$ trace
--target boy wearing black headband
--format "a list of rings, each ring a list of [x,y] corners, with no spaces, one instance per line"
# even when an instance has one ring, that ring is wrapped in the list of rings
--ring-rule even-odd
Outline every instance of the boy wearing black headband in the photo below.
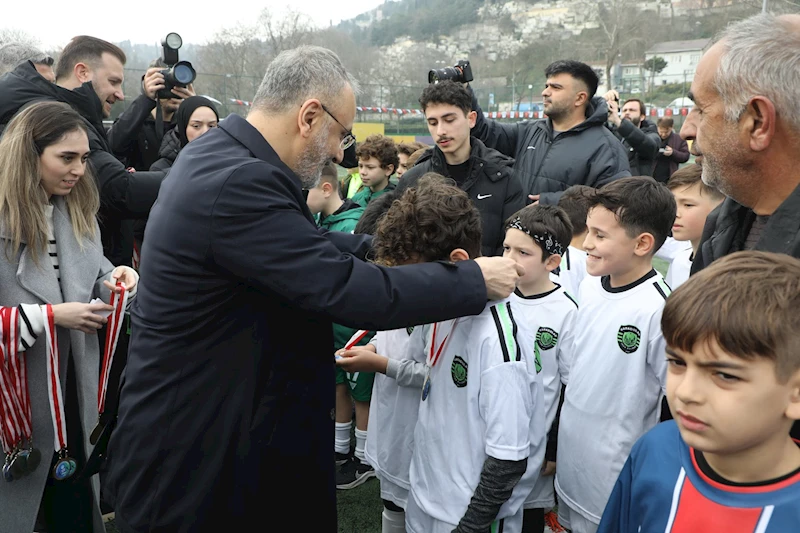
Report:
[[[556,484],[559,497],[559,520],[575,533],[594,533],[617,478],[635,441],[659,422],[661,401],[666,385],[665,344],[660,325],[661,314],[670,289],[652,266],[653,253],[665,242],[675,218],[676,202],[668,189],[649,177],[632,177],[613,181],[593,194],[587,220],[589,232],[583,245],[587,253],[587,278],[581,283],[578,299],[580,303],[570,355],[569,379],[559,425]]]
[[[505,224],[504,257],[512,258],[525,268],[525,274],[519,279],[516,291],[511,297],[516,319],[526,325],[529,337],[525,344],[534,347],[534,351],[541,363],[546,427],[549,432],[545,458],[536,484],[524,504],[523,533],[542,533],[545,529],[545,512],[555,505],[553,478],[556,466],[556,440],[558,429],[557,412],[562,392],[562,382],[566,383],[568,375],[567,355],[578,307],[575,298],[566,292],[564,288],[551,280],[551,274],[560,264],[564,253],[572,237],[572,227],[568,216],[561,208],[551,205],[534,205],[522,209],[510,217]]]

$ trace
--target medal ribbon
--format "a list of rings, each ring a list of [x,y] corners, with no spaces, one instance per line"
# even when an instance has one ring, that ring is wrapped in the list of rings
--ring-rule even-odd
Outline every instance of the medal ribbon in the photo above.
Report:
[[[20,358],[18,346],[19,340],[19,309],[15,307],[0,307],[0,351],[2,358],[0,365],[0,389],[2,393],[2,405],[3,437],[3,447],[7,453],[21,444],[24,439],[30,442],[32,435],[32,420],[27,378],[27,369],[26,360]]]
[[[362,340],[365,336],[369,334],[369,330],[358,330],[345,345],[344,350],[350,350]]]
[[[114,307],[107,324],[105,347],[99,382],[98,395],[98,411],[101,416],[104,411],[110,370],[124,319],[124,311],[126,307],[129,294],[122,282],[117,282],[117,286],[122,291],[118,294],[114,291],[111,292],[110,305]]]
[[[63,454],[67,444],[67,433],[62,391],[59,377],[60,361],[60,356],[52,305],[48,304],[43,307],[47,345],[48,394],[54,430],[54,441],[55,451]]]
[[[436,347],[436,338],[438,323],[434,323],[432,334],[430,351],[426,363],[429,368],[433,368],[437,363],[442,353],[444,348],[448,341],[452,336],[458,324],[459,319],[457,317],[453,322],[453,323],[449,333],[444,338],[436,351],[434,351]]]

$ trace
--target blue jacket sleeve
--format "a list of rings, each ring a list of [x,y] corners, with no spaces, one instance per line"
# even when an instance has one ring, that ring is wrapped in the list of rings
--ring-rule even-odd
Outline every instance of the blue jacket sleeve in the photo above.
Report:
[[[637,533],[639,530],[637,525],[630,523],[630,512],[632,493],[632,457],[629,457],[624,466],[617,480],[611,495],[603,513],[597,533]]]
[[[248,279],[253,285],[276,293],[294,306],[309,312],[319,313],[340,324],[370,330],[394,329],[480,313],[485,306],[487,294],[480,268],[472,260],[455,264],[433,263],[386,268],[362,261],[338,248],[328,235],[323,235],[306,215],[303,200],[291,178],[260,162],[253,162],[238,169],[228,178],[214,205],[211,226],[211,252],[216,264],[238,277]]]
[[[484,117],[483,112],[470,87],[469,91],[472,96],[472,110],[477,112],[477,117],[475,126],[471,129],[471,135],[482,141],[487,147],[495,149],[505,155],[513,158],[517,158],[516,149],[519,135],[520,124],[503,124]]]

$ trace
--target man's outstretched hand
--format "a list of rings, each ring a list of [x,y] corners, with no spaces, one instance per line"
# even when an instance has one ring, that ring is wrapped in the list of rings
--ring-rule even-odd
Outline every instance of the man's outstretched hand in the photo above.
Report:
[[[481,257],[474,260],[481,269],[485,282],[487,290],[487,298],[490,300],[500,300],[508,297],[514,290],[519,277],[524,274],[524,268],[511,259],[500,257]]]

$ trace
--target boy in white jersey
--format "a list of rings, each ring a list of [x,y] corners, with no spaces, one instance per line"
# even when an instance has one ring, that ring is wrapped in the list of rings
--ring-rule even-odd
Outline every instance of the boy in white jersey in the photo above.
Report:
[[[712,211],[724,200],[724,195],[716,189],[705,184],[702,180],[702,166],[694,164],[683,167],[674,173],[668,181],[667,186],[675,197],[677,207],[676,218],[672,228],[673,236],[677,241],[685,241],[689,246],[676,256],[672,261],[666,277],[667,284],[674,290],[689,278],[693,257],[701,239],[707,216]]]
[[[587,277],[581,285],[579,296],[580,308],[577,315],[571,351],[569,375],[559,427],[556,482],[560,522],[575,533],[594,533],[613,487],[634,442],[657,423],[666,376],[665,346],[660,326],[661,313],[670,289],[652,266],[653,253],[664,243],[675,217],[676,205],[671,192],[650,177],[632,177],[614,181],[595,192],[587,219],[589,233],[584,244],[587,254]]]
[[[541,362],[546,426],[549,432],[545,458],[536,485],[524,503],[523,533],[543,533],[545,529],[545,512],[555,505],[553,479],[556,467],[557,413],[562,391],[562,380],[566,381],[568,374],[568,363],[564,346],[569,346],[578,305],[573,297],[550,279],[549,274],[561,264],[566,243],[570,242],[573,232],[567,214],[559,207],[548,205],[537,205],[524,208],[511,216],[507,222],[503,248],[505,257],[511,258],[524,267],[525,273],[518,281],[517,288],[511,299],[517,322],[524,323],[532,336],[525,344],[532,345]]]
[[[411,533],[449,533],[453,531],[487,531],[493,527],[512,533],[521,531],[523,501],[533,487],[544,456],[546,430],[542,400],[542,388],[532,347],[518,345],[517,338],[525,338],[524,326],[515,323],[509,300],[489,304],[481,314],[431,326],[425,349],[428,361],[415,432],[410,476],[411,491],[406,510],[406,528]],[[389,248],[399,264],[435,259],[453,262],[479,256],[481,243],[481,222],[479,213],[465,193],[453,185],[437,183],[408,190],[394,203],[380,222],[374,245],[377,256],[381,247]]]
[[[591,197],[595,189],[584,185],[575,185],[568,188],[559,199],[558,206],[566,212],[572,226],[572,235],[569,245],[562,255],[557,282],[573,297],[577,297],[579,287],[586,275],[586,253],[583,249],[583,243],[588,232],[586,225],[586,220]]]

